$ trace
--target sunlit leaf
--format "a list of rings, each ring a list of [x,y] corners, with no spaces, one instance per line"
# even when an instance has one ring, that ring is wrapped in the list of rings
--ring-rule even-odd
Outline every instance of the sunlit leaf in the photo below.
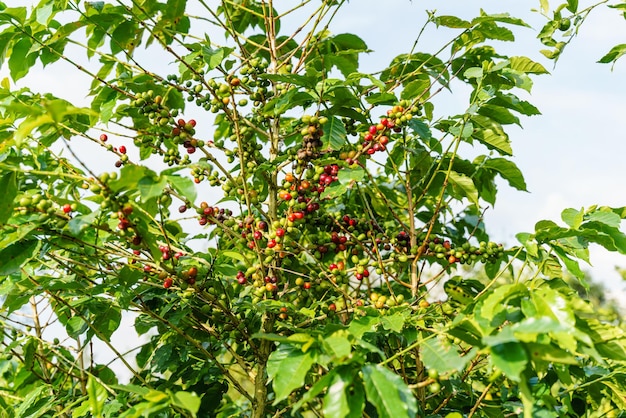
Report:
[[[288,397],[291,392],[304,384],[307,373],[315,361],[315,356],[313,351],[303,352],[300,348],[285,344],[281,344],[278,349],[271,354],[268,360],[267,367],[267,373],[272,382],[276,398],[274,402],[277,403]]]
[[[386,368],[382,366],[374,364],[366,364],[362,369],[365,389],[367,400],[375,406],[379,417],[384,418],[414,418],[417,414],[417,402],[411,391],[400,377]]]

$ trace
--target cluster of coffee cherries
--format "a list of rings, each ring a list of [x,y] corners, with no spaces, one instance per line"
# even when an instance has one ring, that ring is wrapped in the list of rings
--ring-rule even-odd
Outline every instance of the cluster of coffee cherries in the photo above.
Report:
[[[324,172],[319,175],[319,179],[318,181],[319,185],[324,186],[328,186],[339,179],[337,176],[339,172],[340,168],[337,164],[332,164],[324,166]]]
[[[489,241],[490,242],[482,241],[476,246],[467,241],[459,246],[455,246],[450,240],[438,237],[421,237],[418,241],[418,247],[422,246],[424,249],[423,255],[427,257],[433,257],[439,260],[446,260],[450,263],[470,264],[475,262],[494,263],[504,255],[504,245]],[[402,231],[395,238],[396,248],[401,261],[407,261],[406,253],[416,254],[417,249],[410,248],[409,237],[406,232]]]
[[[56,203],[52,200],[47,198],[42,194],[36,194],[32,195],[25,195],[20,198],[18,202],[18,206],[17,210],[20,215],[24,216],[30,213],[39,213],[44,220],[52,216],[64,216],[67,218],[73,211],[77,210],[78,206],[76,203],[67,203],[60,205]]]
[[[195,138],[194,139],[196,122],[193,118],[186,122],[184,119],[180,118],[172,129],[171,133],[171,137],[174,142],[183,146],[186,150],[187,154],[192,154],[196,152],[197,147],[201,147],[204,146],[204,142]]]
[[[301,147],[296,154],[297,159],[301,161],[307,161],[319,157],[319,151],[323,144],[321,138],[325,134],[321,126],[328,122],[328,118],[315,116],[304,115],[301,120],[306,126],[301,129],[302,141]]]
[[[232,216],[232,211],[229,209],[220,208],[216,206],[215,207],[209,206],[207,202],[201,202],[200,206],[198,207],[197,212],[199,216],[198,221],[200,226],[209,225],[213,225],[217,223],[222,223],[231,218]],[[186,206],[180,206],[179,211],[184,207],[186,208]]]
[[[402,128],[412,119],[413,115],[417,109],[408,109],[404,106],[409,106],[411,102],[403,101],[399,104],[394,106],[387,113],[387,117],[381,118],[380,122],[369,126],[367,131],[363,135],[363,141],[362,145],[367,155],[372,155],[380,151],[385,151],[390,139],[390,134],[401,132]]]

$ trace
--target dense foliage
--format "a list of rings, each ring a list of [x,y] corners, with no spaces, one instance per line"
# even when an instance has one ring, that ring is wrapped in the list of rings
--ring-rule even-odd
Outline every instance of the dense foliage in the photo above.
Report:
[[[427,13],[422,30],[447,27],[435,49],[416,40],[413,48],[370,74],[359,71],[359,56],[372,51],[357,34],[333,32],[331,23],[346,1],[223,1],[217,6],[198,0],[93,2],[43,0],[33,9],[0,5],[0,60],[16,82],[39,63],[49,66],[61,61],[92,79],[89,108],[2,81],[0,91],[0,283],[3,335],[0,357],[0,409],[6,417],[72,416],[79,417],[285,416],[290,417],[585,417],[618,416],[626,407],[626,337],[616,318],[602,314],[576,290],[587,285],[578,261],[587,261],[590,242],[626,254],[626,236],[619,230],[626,208],[595,207],[564,210],[561,222],[539,221],[534,231],[517,234],[520,244],[510,249],[490,240],[481,215],[496,202],[498,180],[524,192],[525,179],[512,159],[513,147],[504,128],[540,111],[518,94],[531,89],[533,76],[548,73],[542,64],[523,56],[506,56],[493,47],[503,41],[514,42],[514,30],[528,26],[517,17],[482,13],[471,19]],[[579,10],[577,1],[569,1],[553,12],[539,36],[549,58],[557,59],[593,7]],[[123,353],[111,341],[122,320],[135,314],[134,332],[141,337],[139,350]],[[92,357],[93,343],[108,345],[129,373],[129,383]],[[466,111],[450,115],[436,101],[443,90],[466,97]],[[601,60],[612,63],[624,52],[617,46]],[[51,337],[49,329],[60,324],[65,336]],[[564,270],[578,281],[573,287]],[[114,166],[102,164],[113,155]]]

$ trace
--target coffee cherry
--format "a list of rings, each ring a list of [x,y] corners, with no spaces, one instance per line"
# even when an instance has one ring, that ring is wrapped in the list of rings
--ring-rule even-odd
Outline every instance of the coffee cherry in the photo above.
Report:
[[[167,277],[164,281],[163,283],[163,287],[166,289],[169,289],[173,284],[173,279],[171,277]]]
[[[108,138],[107,134],[103,134],[105,133],[101,134],[99,138],[101,140],[99,141],[105,142],[109,139]]]
[[[127,150],[125,146],[123,145],[119,147],[119,152],[122,154],[126,154]]]
[[[69,214],[72,210],[72,208],[70,204],[67,204],[63,205],[62,209],[65,214]]]

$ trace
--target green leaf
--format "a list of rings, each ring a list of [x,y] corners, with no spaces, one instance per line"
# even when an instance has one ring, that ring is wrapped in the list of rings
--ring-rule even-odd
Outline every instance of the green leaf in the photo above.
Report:
[[[93,417],[101,417],[103,413],[103,408],[108,394],[105,388],[91,375],[90,375],[87,382],[87,392],[89,403],[89,410]]]
[[[493,365],[503,372],[507,377],[516,382],[520,382],[522,378],[522,374],[526,367],[528,361],[528,357],[522,344],[515,342],[508,342],[490,347],[491,355],[490,359]]]
[[[345,331],[338,331],[327,337],[324,340],[328,353],[334,355],[337,359],[346,358],[351,354],[352,350],[352,345],[348,337],[348,332],[344,330]]]
[[[536,316],[547,316],[552,318],[561,324],[570,328],[574,329],[576,325],[576,317],[573,311],[573,306],[558,292],[546,286],[542,286],[541,288],[530,293],[531,299],[535,306],[537,312]]]
[[[191,202],[195,201],[197,195],[197,191],[195,183],[188,177],[183,177],[176,175],[164,175],[164,177],[169,184],[180,194]]]
[[[304,405],[308,403],[317,397],[323,391],[330,385],[334,378],[341,368],[336,368],[331,370],[316,381],[310,389],[305,392],[302,396],[293,406],[293,411],[295,412],[298,410]]]
[[[80,233],[93,224],[95,219],[98,217],[99,213],[98,211],[95,211],[85,215],[78,215],[72,218],[68,223],[68,227],[71,234],[75,236],[80,235]]]
[[[549,73],[542,65],[526,57],[522,56],[514,56],[509,58],[510,63],[510,67],[514,70],[519,71],[524,73],[537,74],[545,74]]]
[[[380,323],[380,318],[371,316],[367,316],[359,317],[351,321],[349,328],[350,333],[356,337],[354,338],[361,339],[364,334],[375,331],[377,327]]]
[[[336,35],[332,38],[332,42],[334,46],[338,49],[342,51],[367,51],[368,49],[367,44],[358,36],[354,34],[350,33],[345,33]]]
[[[322,137],[324,145],[324,148],[334,150],[340,150],[347,141],[347,133],[344,125],[342,121],[338,118],[334,116],[331,116],[326,124],[323,125],[324,136]]]
[[[44,390],[48,390],[48,387],[45,385],[41,385],[35,387],[29,391],[27,395],[19,403],[19,407],[13,412],[15,417],[23,417],[32,416],[31,414],[25,415],[26,412],[41,398],[41,395]]]
[[[24,240],[11,245],[0,251],[0,276],[10,275],[16,272],[18,272],[23,265],[34,257],[41,247],[41,241],[35,240]]]
[[[393,105],[397,103],[398,99],[393,93],[372,93],[368,95],[365,99],[368,103],[375,105]]]
[[[495,95],[493,99],[489,100],[488,104],[504,107],[518,112],[524,115],[530,116],[535,115],[539,115],[540,113],[538,109],[527,101],[521,100],[516,96],[511,94],[505,94],[500,92]]]
[[[40,6],[35,9],[36,13],[36,21],[43,26],[47,26],[49,23],[53,13],[54,5],[51,1],[48,3],[40,4]]]
[[[626,53],[626,44],[620,44],[615,46],[597,62],[601,63],[608,63],[616,61]]]
[[[422,360],[426,368],[435,370],[441,374],[462,371],[468,362],[472,360],[476,352],[470,352],[463,356],[461,356],[451,344],[443,344],[439,338],[431,338],[423,342],[421,346],[422,354]]]
[[[502,311],[507,309],[507,301],[512,298],[517,298],[524,297],[529,293],[525,285],[521,283],[515,284],[508,284],[498,287],[497,289],[487,296],[482,305],[481,312],[481,316],[486,319],[491,319]]]
[[[27,16],[27,7],[17,7],[15,8],[7,8],[1,9],[0,18],[0,22],[6,21],[10,21],[15,20],[21,25],[23,25]]]
[[[98,309],[97,314],[94,315],[92,326],[100,332],[99,336],[104,337],[105,341],[109,342],[112,335],[118,328],[121,322],[121,310],[112,305],[102,309]]]
[[[137,165],[129,165],[122,166],[122,168],[117,179],[109,182],[108,185],[111,190],[118,193],[125,190],[136,190],[137,186],[138,180],[143,178],[145,176],[151,176],[155,178],[157,176],[155,172],[143,166]]]
[[[430,96],[429,91],[431,84],[430,78],[428,76],[424,76],[411,81],[405,85],[403,89],[401,95],[401,99],[408,100],[416,98],[426,99]]]
[[[522,244],[523,244],[526,249],[531,256],[536,257],[538,256],[538,245],[534,238],[533,234],[524,232],[516,234],[516,239]]]
[[[381,323],[384,329],[393,331],[398,333],[401,332],[404,326],[406,318],[402,313],[395,313],[395,314],[383,316],[381,319]]]
[[[148,201],[158,196],[162,195],[164,190],[168,185],[167,179],[164,177],[155,178],[152,176],[148,175],[141,178],[137,183],[137,188],[140,193],[142,202],[146,203]]]
[[[475,115],[471,118],[476,128],[473,135],[474,138],[489,148],[497,151],[501,154],[512,156],[513,152],[507,135],[502,128],[500,124],[487,117],[480,115]]]
[[[561,214],[562,219],[567,225],[573,229],[579,228],[582,223],[584,219],[584,211],[582,210],[579,211],[575,209],[571,208],[566,208],[568,209],[563,210]]]
[[[505,107],[501,106],[497,106],[490,104],[486,104],[481,106],[478,110],[478,114],[488,117],[497,122],[501,124],[516,124],[520,125],[519,118],[514,115]]]
[[[567,10],[574,14],[577,12],[578,6],[578,0],[567,0]]]
[[[37,54],[30,51],[33,46],[31,39],[28,37],[24,36],[13,45],[11,55],[9,59],[9,68],[12,80],[16,81],[25,76],[36,61]]]
[[[591,213],[587,216],[585,220],[591,222],[598,222],[614,228],[619,228],[621,223],[621,217],[617,214],[611,211],[607,210],[598,210]]]
[[[351,168],[345,168],[339,171],[337,177],[339,182],[348,186],[351,188],[354,182],[359,182],[365,177],[365,172],[362,167],[358,167],[354,168],[350,167]]]
[[[0,178],[0,190],[2,194],[2,198],[0,200],[0,225],[4,224],[11,216],[13,212],[13,204],[18,191],[17,184],[17,174],[15,171],[7,172],[7,173]]]
[[[347,396],[350,389],[350,385],[355,377],[343,369],[340,369],[339,373],[336,373],[328,388],[327,392],[324,398],[323,407],[323,412],[324,416],[331,417],[343,418],[351,415],[351,407]]]
[[[586,276],[584,272],[582,271],[578,262],[568,257],[563,248],[555,245],[551,248],[553,248],[557,256],[565,266],[569,272],[579,279],[581,284],[588,290],[589,290],[588,286],[584,280]]]
[[[222,63],[222,61],[232,53],[234,49],[233,48],[223,47],[214,49],[209,46],[202,46],[202,55],[204,60],[208,66],[208,70],[213,70]]]
[[[333,199],[339,197],[346,193],[348,189],[348,185],[344,183],[337,182],[333,182],[331,185],[325,188],[323,193],[320,195],[320,199],[328,199],[326,198]]]
[[[581,227],[585,229],[580,233],[591,241],[601,245],[611,251],[617,251],[623,254],[626,254],[626,236],[617,228],[611,227],[604,223],[596,222],[585,222]]]
[[[314,77],[296,74],[262,74],[257,75],[258,78],[270,80],[279,82],[288,83],[293,85],[298,86],[309,88],[315,88],[317,81]]]
[[[284,344],[280,344],[277,350],[270,355],[267,365],[267,372],[269,377],[272,381],[276,399],[275,397],[274,405],[287,398],[292,391],[303,386],[307,373],[315,361],[314,351],[310,350],[304,353],[299,347]]]
[[[171,404],[180,407],[191,412],[195,416],[198,412],[201,405],[201,399],[196,393],[181,391],[177,391],[173,396]]]
[[[298,106],[303,106],[305,107],[312,103],[314,99],[309,93],[300,91],[297,89],[291,89],[285,94],[280,95],[270,100],[263,108],[263,112],[268,115],[277,116],[286,112],[287,110],[292,109]]]
[[[504,179],[508,182],[510,186],[518,190],[527,191],[527,186],[522,173],[515,163],[504,158],[488,158],[487,160],[481,163],[482,167],[495,171]]]
[[[230,258],[241,262],[244,263],[246,262],[246,259],[240,252],[234,251],[225,250],[225,251],[220,252],[220,254]]]
[[[455,16],[449,16],[446,15],[442,16],[438,16],[434,18],[435,25],[442,26],[452,28],[470,28],[471,26],[470,22],[466,21]]]
[[[87,331],[89,327],[86,321],[81,317],[77,316],[73,316],[73,317],[69,319],[65,325],[66,326],[66,330],[69,336],[75,339],[82,335]]]
[[[463,75],[464,77],[469,79],[473,78],[480,79],[483,77],[483,69],[480,67],[472,67],[470,68],[466,69]]]
[[[450,193],[459,200],[465,196],[469,201],[478,206],[478,192],[471,178],[463,174],[451,171],[449,175],[449,180],[452,187],[453,193]]]
[[[415,418],[417,415],[417,402],[411,391],[405,383],[399,376],[383,366],[376,364],[365,364],[362,369],[367,399],[376,409],[380,418]]]

